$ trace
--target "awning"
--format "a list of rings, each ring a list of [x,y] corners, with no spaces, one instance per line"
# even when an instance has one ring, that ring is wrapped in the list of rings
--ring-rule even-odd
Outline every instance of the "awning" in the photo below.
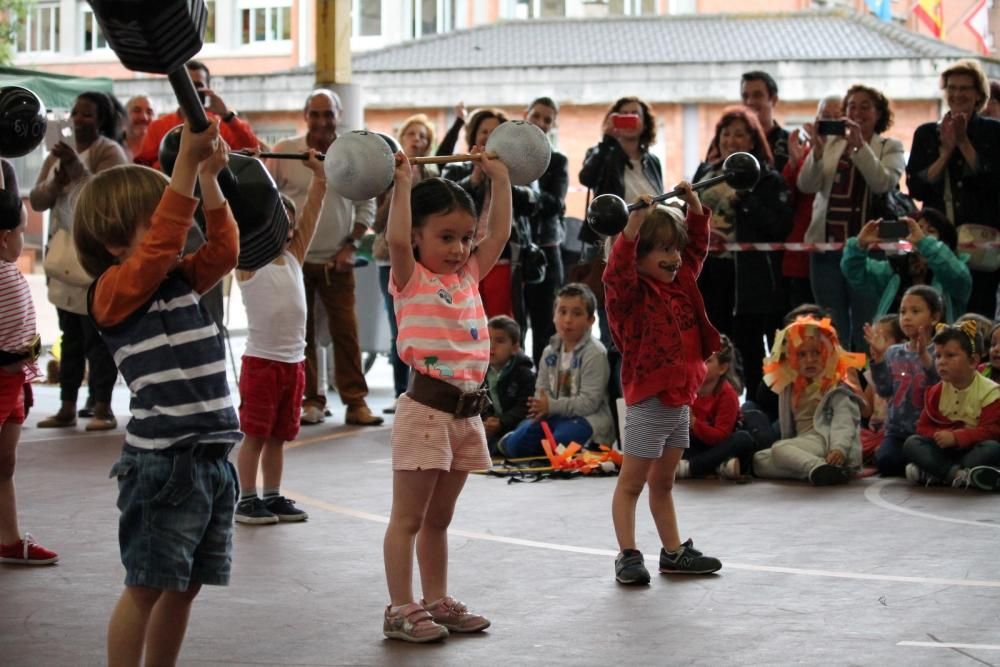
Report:
[[[15,85],[29,89],[38,95],[48,109],[70,109],[79,93],[89,91],[112,93],[113,82],[110,78],[102,77],[89,78],[49,73],[23,69],[0,67],[0,86]]]

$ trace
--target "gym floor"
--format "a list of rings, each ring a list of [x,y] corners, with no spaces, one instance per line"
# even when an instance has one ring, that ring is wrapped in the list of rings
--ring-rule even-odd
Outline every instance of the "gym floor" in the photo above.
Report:
[[[898,480],[865,479],[842,488],[816,489],[794,483],[682,480],[675,489],[682,533],[725,564],[718,575],[708,577],[656,576],[648,587],[626,589],[613,579],[615,544],[609,512],[615,477],[510,484],[496,477],[471,475],[453,522],[449,575],[451,593],[494,621],[487,632],[420,647],[382,638],[381,614],[387,600],[380,547],[391,502],[390,429],[344,427],[338,397],[330,395],[335,415],[324,424],[305,428],[287,450],[284,492],[311,514],[307,523],[256,527],[236,525],[233,580],[228,588],[206,587],[196,601],[180,662],[185,665],[609,665],[613,664],[782,665],[1000,665],[1000,574],[1000,499],[972,491],[911,487]],[[47,567],[0,566],[0,663],[9,666],[103,665],[106,624],[124,579],[117,546],[116,484],[107,476],[120,448],[123,431],[86,435],[83,430],[39,431],[33,424],[57,408],[58,389],[39,385],[36,404],[23,433],[16,476],[21,526],[60,554],[60,563]],[[637,520],[640,543],[654,572],[659,545],[643,498]],[[117,388],[115,408],[123,424],[128,415],[126,391]],[[391,398],[384,388],[371,395],[372,409],[380,412]]]

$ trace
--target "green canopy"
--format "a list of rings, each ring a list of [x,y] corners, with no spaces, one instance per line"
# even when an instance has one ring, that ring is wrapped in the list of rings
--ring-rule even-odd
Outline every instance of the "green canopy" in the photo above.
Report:
[[[113,80],[105,77],[93,78],[71,76],[23,69],[0,67],[0,86],[15,85],[29,89],[38,95],[48,109],[71,109],[78,94],[87,91],[94,91],[112,93]]]

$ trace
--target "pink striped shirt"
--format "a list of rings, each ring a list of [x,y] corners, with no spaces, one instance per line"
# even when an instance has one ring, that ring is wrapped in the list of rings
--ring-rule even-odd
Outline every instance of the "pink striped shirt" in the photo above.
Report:
[[[23,351],[30,345],[36,334],[36,316],[29,285],[16,264],[0,260],[0,349],[14,353]],[[32,363],[24,365],[25,382],[29,382],[40,376],[37,366]]]
[[[479,275],[478,260],[474,254],[459,271],[453,274],[434,274],[416,261],[409,282],[401,289],[397,289],[395,279],[390,275],[389,291],[393,298],[398,327],[397,350],[399,357],[414,370],[449,382],[467,392],[476,390],[483,382],[489,361],[490,345],[485,312],[478,289]]]

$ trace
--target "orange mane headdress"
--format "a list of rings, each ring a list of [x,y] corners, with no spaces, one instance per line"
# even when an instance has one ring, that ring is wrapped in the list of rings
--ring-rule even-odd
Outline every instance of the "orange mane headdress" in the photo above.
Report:
[[[821,393],[825,393],[839,382],[848,381],[848,369],[853,368],[864,368],[866,359],[864,354],[848,352],[840,346],[837,334],[828,316],[820,320],[807,316],[800,316],[794,322],[778,332],[770,355],[763,361],[764,381],[775,393],[780,393],[791,384],[793,401],[797,402],[799,394],[809,384],[809,380],[800,376],[795,362],[798,348],[809,338],[819,341],[822,357],[823,371],[819,378]]]

